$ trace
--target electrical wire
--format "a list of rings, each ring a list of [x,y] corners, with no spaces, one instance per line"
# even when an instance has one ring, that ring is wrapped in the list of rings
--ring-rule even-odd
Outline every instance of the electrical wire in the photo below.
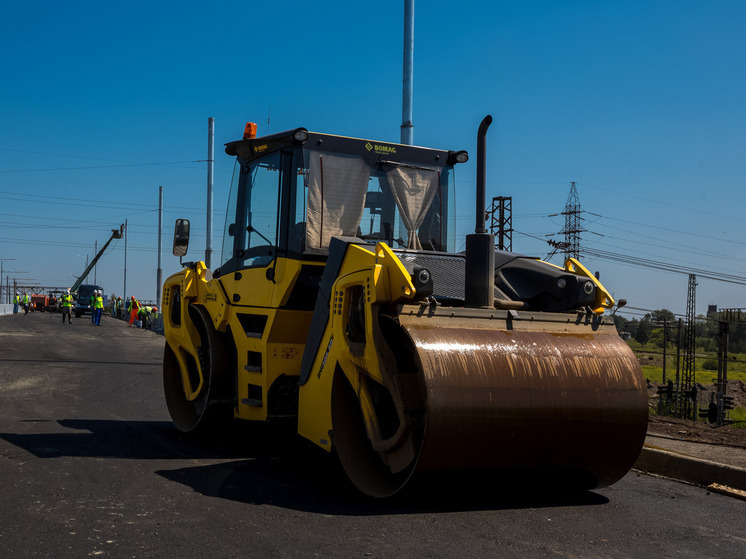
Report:
[[[100,169],[115,168],[132,167],[155,166],[173,166],[191,163],[199,163],[203,161],[178,161],[174,162],[139,163],[124,163],[113,165],[85,166],[77,167],[38,168],[34,169],[16,169],[4,170],[0,169],[0,173],[18,173],[39,172],[60,171],[81,170]],[[190,167],[179,167],[177,168],[194,169]]]

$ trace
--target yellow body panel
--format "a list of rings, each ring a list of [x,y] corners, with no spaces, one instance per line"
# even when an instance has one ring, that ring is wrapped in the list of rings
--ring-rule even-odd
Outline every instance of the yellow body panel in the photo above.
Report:
[[[312,315],[312,311],[278,310],[278,306],[285,303],[300,272],[303,262],[279,258],[276,262],[274,282],[267,277],[267,268],[246,269],[207,281],[205,264],[197,262],[196,269],[187,268],[167,279],[164,285],[164,323],[167,341],[178,361],[187,400],[195,400],[204,389],[204,374],[199,358],[200,336],[189,318],[189,305],[199,305],[205,307],[217,332],[230,332],[236,352],[237,397],[235,411],[235,417],[250,420],[268,420],[267,395],[272,385],[279,376],[297,377]],[[174,288],[180,290],[181,324],[171,321],[171,301],[168,296],[174,293]],[[190,381],[188,355],[196,366],[199,382]],[[242,324],[242,320],[258,324],[264,321],[260,332],[253,332]]]
[[[173,351],[179,364],[185,396],[187,400],[192,401],[204,390],[204,375],[201,370],[197,349],[200,345],[201,341],[198,333],[188,320],[188,306],[195,298],[199,298],[200,286],[205,284],[205,265],[199,262],[196,270],[186,269],[168,278],[164,284],[163,307],[169,311],[164,314],[164,324],[166,336],[166,341]],[[196,379],[188,374],[189,368],[188,356],[192,357],[197,369]],[[171,319],[176,313],[182,317],[180,323]],[[176,312],[170,309],[174,304],[180,307]],[[173,300],[176,291],[181,295],[177,300]]]
[[[415,297],[415,289],[410,276],[400,261],[387,245],[379,243],[373,252],[359,245],[350,245],[332,291],[331,314],[319,351],[315,358],[309,379],[299,388],[298,433],[328,451],[332,448],[330,434],[332,430],[331,405],[331,386],[337,367],[345,374],[359,398],[366,428],[373,437],[378,430],[376,419],[367,384],[368,379],[383,385],[377,336],[374,330],[377,307],[383,304],[391,304]],[[363,322],[365,332],[364,341],[351,339],[349,333],[350,306],[358,300],[361,294]]]
[[[569,258],[565,264],[565,269],[570,272],[586,277],[593,282],[596,288],[595,292],[596,294],[594,306],[592,310],[596,314],[602,314],[605,309],[609,309],[613,307],[615,302],[611,295],[593,274],[575,258]]]

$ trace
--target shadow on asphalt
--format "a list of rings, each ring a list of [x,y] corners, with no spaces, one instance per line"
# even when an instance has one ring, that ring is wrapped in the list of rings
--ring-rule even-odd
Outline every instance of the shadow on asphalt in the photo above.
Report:
[[[360,495],[349,483],[331,457],[320,457],[310,453],[295,462],[279,458],[264,458],[214,465],[192,467],[156,472],[169,480],[184,484],[202,495],[249,504],[264,504],[299,511],[333,515],[360,516],[435,513],[486,510],[501,510],[602,505],[610,502],[604,496],[588,491],[561,494],[556,492],[518,490],[499,484],[488,485],[467,483],[454,483],[453,477],[449,486],[426,483],[388,500],[371,500]]]
[[[542,479],[531,476],[520,477],[515,473],[496,475],[466,475],[417,480],[402,494],[388,500],[378,501],[364,498],[349,484],[335,459],[296,436],[292,425],[277,426],[233,424],[217,436],[203,438],[182,434],[170,422],[158,421],[66,420],[33,422],[38,424],[49,423],[57,433],[0,433],[1,438],[41,458],[75,457],[88,458],[118,458],[142,460],[219,460],[223,462],[164,470],[160,461],[154,473],[172,482],[180,483],[203,495],[248,504],[264,504],[300,511],[337,515],[361,516],[468,511],[603,505],[609,502],[606,497],[590,491],[559,492],[540,487]],[[75,432],[59,432],[60,427]]]
[[[1,438],[41,458],[76,457],[146,459],[222,459],[255,458],[281,448],[279,444],[282,437],[293,438],[290,434],[285,434],[282,429],[249,431],[238,426],[226,429],[223,433],[205,438],[187,435],[178,431],[170,421],[144,421],[66,419],[62,420],[26,420],[21,423],[50,424],[49,433],[0,433]],[[243,440],[247,437],[260,443],[252,446],[237,444],[237,440]],[[45,427],[36,427],[35,431],[42,431]]]

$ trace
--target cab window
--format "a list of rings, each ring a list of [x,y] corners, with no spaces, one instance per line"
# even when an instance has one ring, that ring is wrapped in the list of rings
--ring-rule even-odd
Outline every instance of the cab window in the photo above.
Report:
[[[246,210],[243,221],[243,236],[241,256],[244,260],[244,265],[250,267],[261,267],[269,265],[273,260],[278,242],[278,224],[280,215],[279,198],[281,187],[281,154],[277,153],[249,164],[248,177],[245,192],[245,204]]]

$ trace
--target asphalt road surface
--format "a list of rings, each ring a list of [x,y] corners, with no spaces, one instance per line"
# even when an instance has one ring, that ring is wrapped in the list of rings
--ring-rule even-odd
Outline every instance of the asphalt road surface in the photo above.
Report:
[[[85,317],[62,326],[59,314],[0,316],[0,557],[177,557],[181,558],[298,557],[456,557],[571,557],[575,558],[622,557],[746,557],[745,502],[684,484],[632,472],[613,487],[565,496],[532,491],[531,484],[500,490],[482,484],[468,491],[446,485],[415,492],[393,502],[372,502],[359,497],[343,482],[331,459],[281,429],[239,426],[220,437],[200,441],[180,434],[171,424],[162,396],[161,366],[164,338],[105,317],[97,328]]]

